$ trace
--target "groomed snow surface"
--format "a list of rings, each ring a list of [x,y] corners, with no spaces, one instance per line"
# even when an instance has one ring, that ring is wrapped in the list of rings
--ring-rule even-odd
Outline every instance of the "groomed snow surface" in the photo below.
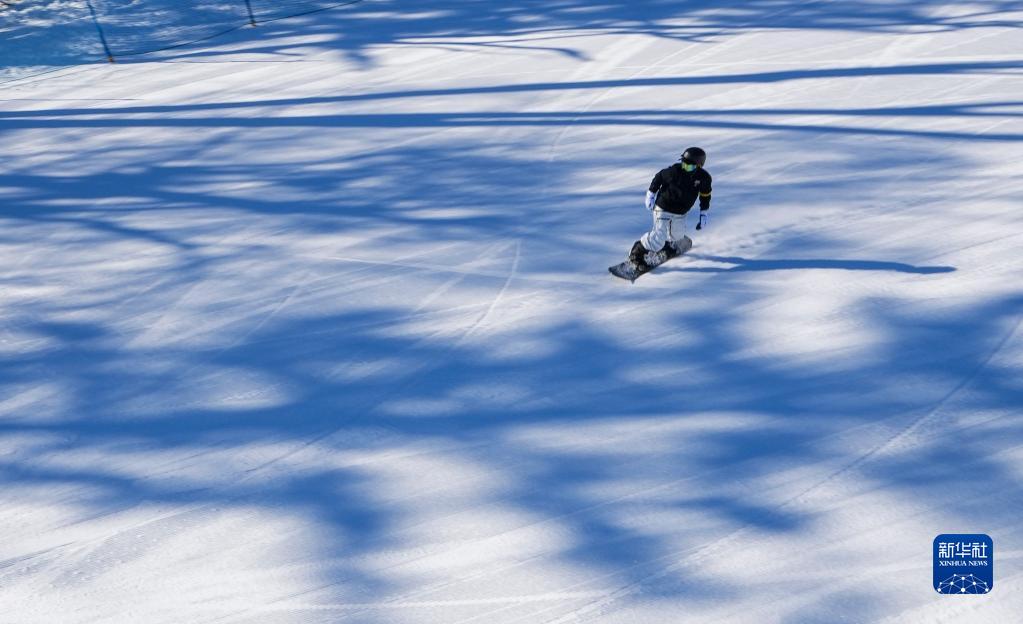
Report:
[[[364,624],[779,622],[1020,622],[1023,612],[1023,41],[1023,2],[553,1],[367,0],[351,6],[245,29],[197,45],[106,64],[103,59],[8,61],[0,102],[0,616],[4,624],[350,622]],[[710,228],[693,234],[694,251],[630,285],[606,274],[649,224],[642,197],[652,176],[690,144],[706,147],[715,188]],[[931,542],[939,533],[987,533],[995,540],[994,587],[988,595],[940,596],[932,587]]]

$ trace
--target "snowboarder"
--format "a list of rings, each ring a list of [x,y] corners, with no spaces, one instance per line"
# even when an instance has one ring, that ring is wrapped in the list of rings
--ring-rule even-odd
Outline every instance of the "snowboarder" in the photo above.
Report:
[[[661,253],[666,260],[685,252],[692,244],[686,235],[686,215],[699,198],[700,207],[699,218],[695,229],[700,230],[708,226],[707,212],[710,208],[712,177],[704,168],[707,154],[701,147],[689,147],[682,154],[679,162],[661,170],[655,175],[646,194],[646,208],[652,212],[653,224],[652,229],[634,243],[628,258],[639,275],[653,268],[647,263],[647,252]]]

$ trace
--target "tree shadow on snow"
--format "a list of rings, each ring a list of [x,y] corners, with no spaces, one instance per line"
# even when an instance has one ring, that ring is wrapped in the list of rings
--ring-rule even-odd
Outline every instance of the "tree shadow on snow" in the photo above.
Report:
[[[886,178],[912,175],[921,189],[971,165],[934,141],[977,137],[968,131],[883,129],[785,123],[807,110],[664,111],[459,112],[279,114],[283,108],[422,97],[459,97],[477,94],[629,86],[629,80],[380,93],[267,102],[0,112],[0,131],[166,128],[181,131],[154,147],[119,139],[99,147],[55,146],[46,169],[10,166],[1,173],[3,245],[22,245],[30,262],[7,266],[4,343],[12,356],[0,359],[0,440],[20,452],[0,454],[2,489],[44,500],[56,489],[76,522],[154,502],[184,507],[169,531],[182,531],[216,510],[256,509],[299,517],[317,534],[269,563],[317,563],[322,589],[311,601],[365,603],[337,616],[336,621],[388,622],[388,613],[368,604],[433,595],[464,548],[475,550],[474,580],[499,586],[531,561],[554,562],[578,573],[597,590],[625,588],[620,604],[638,595],[715,605],[756,591],[715,575],[712,584],[686,574],[686,565],[709,554],[726,558],[733,535],[794,538],[820,528],[831,508],[826,485],[842,475],[857,475],[848,499],[885,489],[944,519],[947,491],[970,491],[985,501],[1020,494],[1012,449],[1023,442],[1016,416],[1023,398],[1018,369],[999,358],[1014,342],[1023,303],[1018,288],[985,300],[916,302],[889,295],[849,305],[866,336],[851,347],[826,349],[842,332],[823,325],[813,345],[789,345],[785,323],[766,336],[753,324],[769,305],[741,273],[766,271],[848,270],[945,279],[958,267],[921,265],[927,246],[911,243],[870,260],[858,259],[854,243],[808,225],[772,234],[757,256],[695,255],[731,267],[665,267],[688,272],[686,288],[615,289],[588,277],[646,224],[639,191],[649,182],[650,152],[585,144],[575,158],[548,158],[553,133],[569,126],[673,126],[692,135],[702,127],[755,131],[744,158],[810,139],[834,159],[784,186],[759,177],[732,192],[734,204],[804,202],[807,192],[878,205],[892,200],[883,181],[865,190],[858,176],[837,176],[862,162],[862,139],[886,141]],[[1009,10],[1021,3],[983,2],[966,15],[934,17],[920,3],[892,2],[866,13],[851,2],[791,9],[773,2],[721,3],[695,10],[672,3],[522,3],[489,12],[472,3],[426,2],[420,18],[394,19],[405,5],[381,2],[369,13],[322,13],[325,44],[370,63],[374,46],[445,37],[530,35],[569,27],[698,39],[747,19],[750,28],[826,28],[886,32],[905,28],[962,29],[991,24],[984,12]],[[1020,68],[1014,61],[769,73],[713,78],[746,82],[881,75],[1003,72]],[[1017,115],[1007,103],[823,111],[848,117]],[[1018,509],[964,510],[962,517],[1012,533]],[[874,619],[878,606],[856,602],[842,612],[852,619]],[[509,606],[471,605],[473,615],[498,622]],[[968,473],[940,464],[948,456],[968,457]],[[623,172],[641,172],[600,187],[591,178]],[[281,54],[296,50],[269,37],[258,44]],[[852,535],[849,550],[887,548]],[[61,251],[42,257],[25,244],[37,241]],[[777,258],[798,243],[809,259]],[[394,183],[412,166],[418,175],[411,187]],[[971,424],[951,420],[951,408],[977,417]],[[661,24],[660,17],[694,19],[694,26]],[[1007,143],[1021,138],[1007,132],[981,137]],[[406,562],[438,561],[429,574]],[[484,127],[487,140],[457,132]],[[294,141],[303,151],[277,154]],[[283,21],[266,32],[287,33]]]
[[[966,11],[945,12],[935,3],[904,0],[875,4],[865,11],[860,2],[848,1],[791,5],[770,0],[726,0],[685,6],[669,0],[613,1],[601,2],[526,0],[492,10],[458,0],[430,0],[411,4],[395,0],[370,0],[347,4],[326,0],[308,0],[285,3],[252,2],[258,20],[267,20],[332,6],[338,7],[291,20],[265,22],[259,28],[245,28],[249,18],[243,2],[212,4],[195,0],[153,0],[127,5],[99,0],[94,2],[113,54],[127,61],[141,54],[193,42],[222,43],[229,47],[219,51],[186,46],[161,52],[158,58],[184,60],[215,56],[223,59],[256,52],[286,58],[304,54],[311,44],[294,39],[294,34],[315,35],[315,48],[339,50],[359,65],[372,66],[374,49],[393,45],[491,50],[495,53],[528,50],[585,60],[583,53],[571,46],[574,37],[648,35],[671,40],[710,43],[744,32],[791,29],[885,33],[918,36],[980,28],[1020,28],[1020,20],[1009,17],[1023,10],[1023,3],[1013,0],[976,2]],[[0,54],[10,68],[56,66],[106,60],[89,13],[83,7],[27,5],[0,12]]]

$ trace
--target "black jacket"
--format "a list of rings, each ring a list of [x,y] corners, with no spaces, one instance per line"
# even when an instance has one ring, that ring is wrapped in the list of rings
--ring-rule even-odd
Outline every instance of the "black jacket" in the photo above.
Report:
[[[656,205],[663,210],[676,214],[687,214],[699,197],[701,210],[708,210],[710,206],[712,179],[711,175],[702,168],[698,168],[692,172],[686,172],[678,162],[658,172],[654,177],[649,188],[651,192],[657,193]]]

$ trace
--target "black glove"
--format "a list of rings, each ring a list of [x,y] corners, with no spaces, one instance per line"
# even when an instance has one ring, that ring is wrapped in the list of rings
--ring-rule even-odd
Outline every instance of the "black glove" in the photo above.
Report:
[[[700,230],[704,229],[708,224],[708,216],[706,211],[701,211],[699,215],[699,219],[695,229]]]

